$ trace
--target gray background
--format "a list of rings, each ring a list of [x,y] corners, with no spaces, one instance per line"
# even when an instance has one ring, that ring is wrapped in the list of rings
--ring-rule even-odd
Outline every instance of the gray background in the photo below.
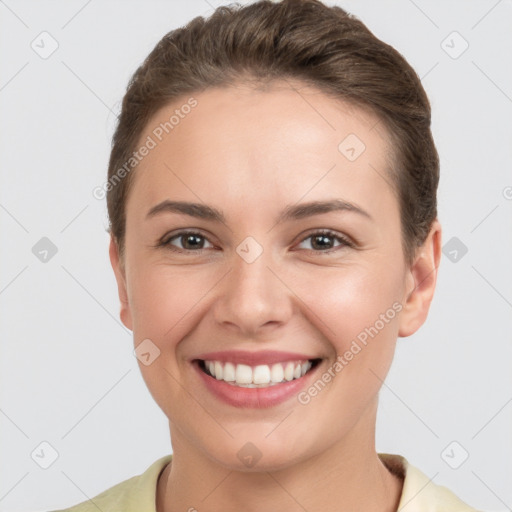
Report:
[[[114,121],[129,77],[163,34],[199,15],[208,15],[219,2],[205,1],[21,1],[0,1],[1,72],[0,76],[1,148],[0,220],[2,239],[0,270],[1,353],[0,362],[0,511],[44,510],[76,504],[145,469],[155,460],[171,451],[166,419],[147,391],[133,354],[131,333],[120,323],[117,291],[108,256],[106,203],[93,198],[92,190],[104,182]],[[458,1],[397,0],[392,2],[348,1],[335,2],[360,17],[376,35],[399,50],[419,72],[433,106],[433,130],[442,162],[439,207],[445,246],[436,293],[428,320],[415,336],[399,339],[396,358],[382,390],[377,430],[377,451],[403,454],[435,482],[447,486],[471,505],[494,512],[512,509],[512,347],[511,342],[512,163],[512,1]],[[31,249],[45,236],[58,248],[42,262]],[[39,55],[51,49],[52,38],[60,45],[51,56]],[[46,470],[40,466],[52,463],[52,448],[59,456]]]

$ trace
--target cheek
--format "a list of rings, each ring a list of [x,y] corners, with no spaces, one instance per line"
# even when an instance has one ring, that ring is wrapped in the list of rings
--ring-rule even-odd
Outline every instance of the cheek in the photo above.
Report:
[[[349,267],[324,269],[320,272],[310,272],[311,277],[301,283],[296,279],[295,284],[302,290],[298,293],[311,310],[310,320],[317,326],[340,354],[349,349],[351,341],[358,338],[364,343],[365,335],[369,338],[375,337],[384,338],[394,341],[397,335],[398,313],[401,308],[399,301],[401,294],[401,279],[399,269],[389,265],[386,272],[369,264],[355,264]]]
[[[145,266],[140,264],[137,270],[137,276],[132,282],[130,303],[132,310],[134,342],[136,346],[144,340],[148,339],[158,347],[159,355],[149,366],[139,361],[139,367],[143,378],[153,398],[168,417],[179,416],[179,409],[183,410],[183,391],[180,384],[183,379],[183,355],[180,351],[180,342],[188,336],[192,336],[196,325],[201,320],[196,316],[201,306],[201,300],[207,292],[215,283],[215,279],[211,278],[200,272],[182,268],[178,269],[159,265]]]
[[[328,379],[326,391],[313,407],[321,409],[325,400],[333,403],[332,407],[340,407],[345,411],[342,415],[345,421],[350,422],[360,414],[379,390],[392,362],[398,333],[398,321],[401,305],[400,269],[390,265],[361,264],[343,268],[329,269],[329,272],[317,272],[314,280],[301,287],[305,302],[312,307],[310,319],[329,343],[332,349],[332,356],[322,376]],[[376,258],[382,262],[386,261],[384,255]],[[316,414],[323,414],[320,410],[316,410]]]
[[[362,265],[358,267],[332,269],[328,272],[317,273],[314,282],[304,283],[302,290],[304,302],[311,306],[310,319],[328,341],[335,352],[319,377],[325,384],[314,383],[300,398],[299,402],[308,408],[320,423],[333,426],[327,429],[326,438],[339,436],[339,431],[348,429],[360,416],[379,390],[392,362],[398,331],[398,320],[400,309],[400,270],[389,266],[393,273],[386,273]]]
[[[165,342],[167,348],[173,345],[173,340],[179,340],[179,333],[183,331],[183,325],[193,313],[194,309],[214,282],[210,286],[208,276],[194,269],[174,269],[160,265],[146,266],[141,265],[138,274],[132,284],[130,301],[134,326],[135,339],[139,340],[141,336],[154,339],[161,343]]]

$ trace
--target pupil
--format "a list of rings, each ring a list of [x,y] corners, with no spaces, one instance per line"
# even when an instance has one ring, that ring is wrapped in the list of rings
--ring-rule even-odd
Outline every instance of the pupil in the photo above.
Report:
[[[315,243],[319,240],[323,240],[322,241],[319,246],[321,248],[329,248],[332,246],[332,242],[330,242],[331,237],[326,235],[318,235],[313,238],[314,241],[313,246],[318,245]]]
[[[192,234],[189,235],[184,235],[185,243],[183,244],[185,248],[190,248],[186,246],[188,245],[191,240],[192,242],[192,248],[197,248],[197,247],[202,245],[200,242],[200,241],[202,237]],[[194,243],[194,239],[196,243],[197,242],[198,242],[195,246]],[[199,239],[199,243],[198,241]]]

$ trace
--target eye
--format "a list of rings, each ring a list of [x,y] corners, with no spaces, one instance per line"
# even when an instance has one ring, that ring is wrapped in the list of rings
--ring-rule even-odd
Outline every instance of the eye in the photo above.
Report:
[[[210,244],[205,236],[198,232],[192,231],[182,231],[167,239],[162,241],[160,245],[179,252],[199,252],[204,249],[205,241]],[[172,242],[177,241],[182,247],[177,247]]]
[[[158,245],[177,252],[200,252],[205,249],[214,247],[202,233],[188,230],[179,232],[168,238],[162,240]],[[318,253],[330,253],[344,247],[354,247],[354,244],[344,236],[330,230],[319,230],[312,233],[302,240],[299,246],[310,240],[309,244],[311,248],[305,247],[301,248]],[[210,247],[205,247],[205,244],[210,244]],[[340,244],[334,245],[336,240]]]
[[[311,250],[315,252],[326,253],[332,252],[343,247],[354,247],[353,243],[343,236],[329,230],[319,230],[304,238],[301,244],[309,240],[310,240],[309,245],[313,248],[306,248],[307,250]],[[341,242],[338,246],[334,246],[334,240]]]

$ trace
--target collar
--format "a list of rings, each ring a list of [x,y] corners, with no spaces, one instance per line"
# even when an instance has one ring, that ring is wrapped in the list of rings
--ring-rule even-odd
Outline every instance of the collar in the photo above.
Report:
[[[394,474],[403,479],[403,485],[401,497],[398,507],[397,512],[479,512],[462,501],[446,487],[433,483],[433,477],[429,478],[422,472],[410,463],[401,455],[382,453],[377,454],[385,466]],[[131,479],[132,485],[127,488],[126,497],[126,510],[150,512],[156,512],[155,500],[158,478],[166,466],[172,459],[172,455],[166,455],[156,461],[140,475]]]

